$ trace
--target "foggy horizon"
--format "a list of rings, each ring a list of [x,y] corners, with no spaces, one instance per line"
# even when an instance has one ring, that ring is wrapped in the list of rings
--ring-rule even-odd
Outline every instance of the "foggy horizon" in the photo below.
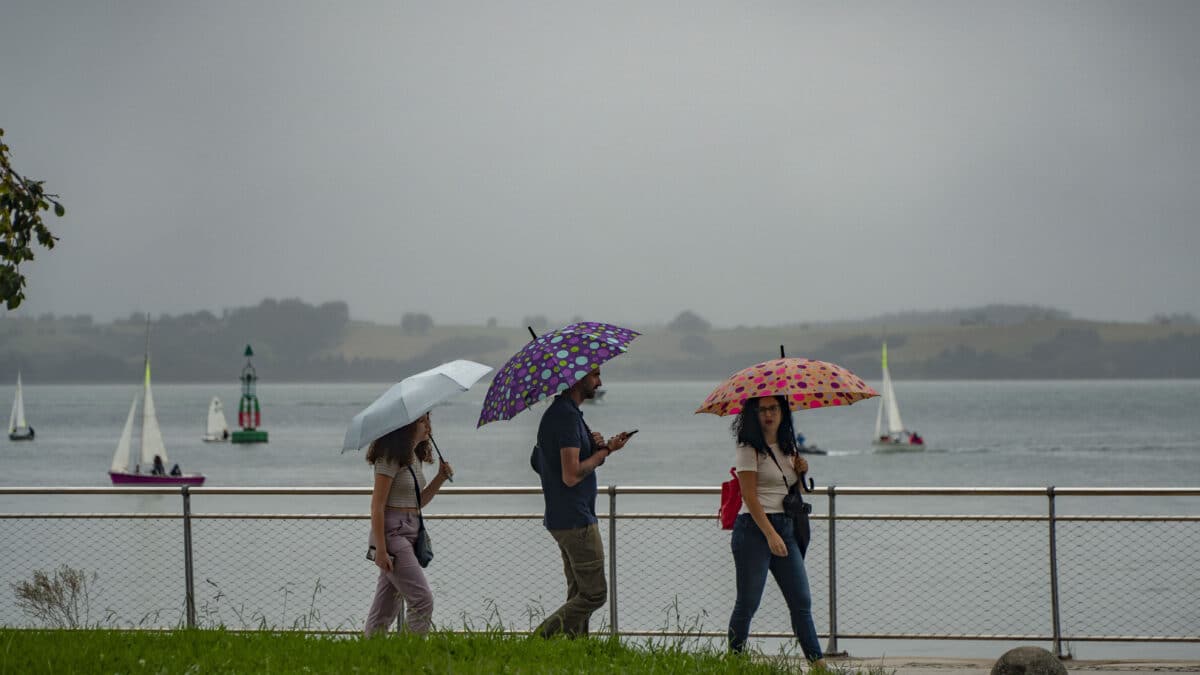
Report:
[[[265,298],[347,302],[353,319],[394,325],[405,312],[427,313],[439,324],[517,324],[529,315],[661,325],[689,309],[718,327],[817,323],[1005,304],[1060,309],[1079,319],[1145,322],[1155,314],[1200,313],[1200,190],[1200,77],[1200,3],[814,3],[771,5],[615,3],[597,7],[524,2],[276,4],[14,0],[0,25],[0,121],[15,169],[60,195],[68,215],[46,219],[59,244],[21,267],[29,278],[24,306],[0,316],[90,315],[102,323],[138,312],[177,314],[254,306]]]
[[[538,312],[529,312],[519,316],[491,315],[475,320],[448,321],[440,319],[436,314],[419,310],[404,310],[394,317],[378,319],[361,316],[355,313],[353,305],[348,303],[350,320],[381,325],[400,325],[403,313],[428,314],[436,326],[483,326],[491,319],[495,319],[498,326],[525,329],[528,318],[539,317],[547,319],[552,328],[576,321],[602,321],[637,327],[664,327],[680,314],[689,311],[710,323],[714,329],[761,328],[792,326],[803,324],[869,323],[897,316],[965,312],[998,307],[1027,307],[1032,309],[1068,311],[1063,309],[1031,303],[985,303],[977,306],[922,309],[908,308],[868,315],[831,318],[815,317],[786,317],[774,323],[726,323],[715,321],[691,308],[683,308],[666,316],[640,321],[631,321],[625,317],[597,317],[581,315],[561,316]],[[145,318],[146,311],[138,308],[108,316],[102,316],[86,312],[57,314],[50,312],[31,312],[25,303],[17,310],[8,312],[0,317],[35,319],[47,313],[53,314],[57,320],[82,315],[90,316],[96,324],[127,320],[137,315],[139,321]],[[175,317],[207,311],[219,318],[225,313],[241,309],[253,308],[266,301],[299,301],[314,307],[324,304],[296,297],[262,298],[244,305],[216,308],[202,307],[163,312],[150,312],[151,322],[164,317]],[[1068,312],[1070,320],[1105,322],[1147,323],[1153,317],[1146,317],[1127,321],[1081,316]],[[330,299],[323,302],[346,302],[338,299]]]

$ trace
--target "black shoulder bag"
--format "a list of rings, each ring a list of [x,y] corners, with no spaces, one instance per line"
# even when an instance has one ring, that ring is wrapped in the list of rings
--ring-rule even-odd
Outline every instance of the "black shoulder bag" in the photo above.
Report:
[[[812,509],[811,504],[805,503],[801,495],[798,482],[789,485],[786,479],[786,475],[773,453],[768,447],[767,453],[780,471],[788,491],[783,500],[784,512],[792,517],[793,523],[794,535],[799,547],[802,558],[805,557],[811,538],[811,529],[809,519],[809,514]]]
[[[419,520],[419,526],[416,540],[414,544],[414,552],[418,562],[422,568],[427,567],[434,557],[430,538],[423,522],[423,515],[421,511],[421,491],[416,477],[411,465],[407,466],[414,483],[414,489],[416,497]]]

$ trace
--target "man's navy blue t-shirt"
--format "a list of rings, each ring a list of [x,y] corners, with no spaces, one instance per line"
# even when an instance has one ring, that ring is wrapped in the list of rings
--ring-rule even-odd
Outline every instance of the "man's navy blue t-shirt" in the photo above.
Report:
[[[565,395],[559,395],[551,404],[542,417],[536,439],[541,450],[540,474],[545,502],[544,526],[549,530],[574,529],[597,523],[595,504],[597,493],[597,481],[595,472],[591,472],[573,487],[568,487],[562,480],[561,447],[576,447],[580,449],[580,463],[593,454],[591,439],[583,420],[582,412],[572,399]]]

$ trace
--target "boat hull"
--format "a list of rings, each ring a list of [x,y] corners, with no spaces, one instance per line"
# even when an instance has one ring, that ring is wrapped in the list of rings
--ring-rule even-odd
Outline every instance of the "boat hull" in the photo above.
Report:
[[[178,476],[138,473],[118,472],[109,470],[109,474],[112,484],[117,485],[156,486],[189,485],[199,486],[205,482],[206,476],[199,474],[185,474]]]
[[[10,432],[9,437],[10,441],[33,441],[36,435],[31,431],[25,433],[15,432]]]
[[[919,444],[915,444],[907,442],[898,442],[878,441],[871,442],[876,452],[882,453],[917,452],[924,451],[926,446],[923,443]]]

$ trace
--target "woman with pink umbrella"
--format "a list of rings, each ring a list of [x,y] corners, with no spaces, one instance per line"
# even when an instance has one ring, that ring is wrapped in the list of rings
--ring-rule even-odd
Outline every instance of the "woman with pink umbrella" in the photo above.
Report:
[[[775,578],[788,606],[793,631],[807,660],[815,667],[826,667],[811,611],[812,599],[803,558],[807,545],[807,515],[800,521],[793,512],[803,506],[798,494],[808,468],[807,460],[799,455],[791,410],[846,405],[878,394],[851,372],[828,362],[783,357],[740,370],[712,392],[697,412],[736,416],[731,427],[736,440],[735,469],[743,501],[730,538],[736,574],[736,598],[729,622],[728,635],[730,650],[742,652],[749,635],[751,622],[760,604],[768,572]]]
[[[784,511],[783,499],[808,469],[807,461],[796,452],[791,412],[783,395],[749,399],[731,425],[737,442],[735,466],[744,501],[732,531],[731,546],[735,564],[737,594],[728,629],[730,649],[742,652],[749,633],[751,621],[759,605],[769,570],[782,591],[788,607],[793,631],[807,659],[815,665],[825,666],[811,611],[812,599],[800,544],[796,539],[792,517]]]

